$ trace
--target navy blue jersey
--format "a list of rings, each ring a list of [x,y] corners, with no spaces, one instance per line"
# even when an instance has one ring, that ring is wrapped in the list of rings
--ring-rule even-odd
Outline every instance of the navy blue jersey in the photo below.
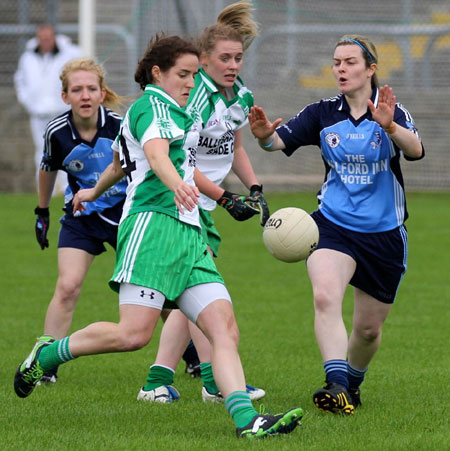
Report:
[[[372,117],[369,108],[366,114],[356,120],[350,115],[350,108],[343,94],[309,105],[286,123],[277,128],[277,132],[286,147],[282,150],[289,156],[299,147],[307,145],[316,145],[320,147],[325,167],[325,177],[324,182],[318,194],[319,208],[324,216],[338,225],[355,231],[372,233],[391,230],[402,225],[407,218],[407,214],[403,179],[400,168],[400,160],[401,150]],[[396,123],[418,134],[411,115],[401,104],[396,104],[394,118]],[[374,106],[378,105],[378,89],[374,89],[372,99]],[[422,147],[422,158],[425,152]]]
[[[91,142],[84,141],[80,136],[72,121],[72,114],[71,110],[57,117],[48,124],[44,135],[45,141],[44,152],[41,167],[44,171],[64,170],[68,175],[68,189],[66,190],[65,207],[66,214],[72,214],[72,200],[74,195],[79,189],[90,188],[94,187],[104,170],[113,160],[113,151],[111,146],[117,135],[120,127],[121,117],[107,108],[100,106],[98,116],[98,132]],[[100,213],[117,223],[120,217],[122,204],[125,198],[127,183],[125,178],[109,189],[95,201],[86,203],[87,210],[81,214],[88,215],[94,212]]]

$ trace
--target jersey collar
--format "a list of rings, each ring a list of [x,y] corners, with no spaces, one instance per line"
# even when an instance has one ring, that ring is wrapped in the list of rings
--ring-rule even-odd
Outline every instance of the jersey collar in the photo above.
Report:
[[[100,104],[98,112],[97,129],[97,135],[99,130],[105,126],[106,122],[106,113],[105,108],[101,105]],[[74,140],[82,140],[72,120],[73,116],[72,110],[70,110],[67,119],[68,124],[71,130],[72,138]]]
[[[345,95],[341,94],[340,95],[340,101],[337,108],[338,111],[344,111],[348,113],[350,113],[350,108],[346,100]],[[375,107],[378,107],[379,99],[379,91],[377,87],[375,87],[372,92],[372,94],[371,99]]]
[[[204,84],[208,91],[212,93],[219,92],[219,90],[215,83],[206,73],[203,68],[200,68],[199,73],[200,76]]]
[[[176,107],[181,109],[181,107],[175,99],[174,99],[161,88],[157,86],[149,84],[145,87],[145,92],[154,96],[162,100],[166,103],[171,103],[176,106]]]
[[[203,68],[200,68],[199,72],[199,76],[200,76],[207,89],[208,90],[212,93],[220,92],[216,84],[210,76],[206,74],[206,73]],[[232,87],[234,93],[236,94],[239,90],[241,88],[244,86],[242,79],[238,76],[237,76],[234,84]]]

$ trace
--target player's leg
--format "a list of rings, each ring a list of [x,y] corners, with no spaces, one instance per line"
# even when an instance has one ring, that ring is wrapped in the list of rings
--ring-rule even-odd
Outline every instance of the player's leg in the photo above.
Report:
[[[222,396],[227,397],[232,391],[245,391],[245,379],[240,359],[238,353],[238,349],[239,333],[231,303],[227,300],[220,299],[207,306],[198,316],[197,323],[199,327],[208,339],[211,344],[211,360],[217,386],[221,388]]]
[[[81,356],[105,353],[134,351],[143,347],[150,341],[165,299],[162,293],[143,287],[127,284],[121,284],[119,296],[120,304],[120,319],[118,323],[106,322],[100,322],[94,323],[60,340],[43,340],[37,343],[28,357],[19,367],[16,372],[14,386],[16,393],[19,397],[28,397],[42,376],[43,372]],[[140,300],[139,295],[144,289],[153,295],[147,299]]]
[[[47,309],[44,327],[44,335],[38,339],[38,342],[49,337],[48,339],[59,339],[65,337],[69,332],[71,325],[75,308],[82,286],[84,280],[94,258],[94,256],[83,250],[71,248],[58,248],[58,277],[53,297]],[[58,368],[57,367],[45,372],[42,378],[42,383],[56,383]]]
[[[150,367],[145,386],[141,388],[137,398],[139,400],[147,401],[168,402],[178,400],[179,394],[172,385],[176,368],[186,347],[190,340],[188,324],[188,319],[180,310],[174,309],[168,316],[162,329],[160,339],[157,355],[155,361]],[[158,394],[171,390],[175,396],[169,397],[158,396]]]
[[[347,333],[342,316],[342,301],[347,286],[356,268],[356,263],[349,255],[335,250],[322,248],[315,251],[307,260],[307,267],[313,290],[315,315],[315,334],[324,363],[326,378],[326,386],[314,393],[313,400],[316,406],[322,410],[336,412],[353,413],[353,407],[348,395],[347,352],[348,342]]]
[[[208,340],[198,327],[189,320],[189,328],[191,336],[199,355],[200,363],[201,375],[203,383],[202,392],[202,398],[204,402],[224,402],[224,399],[215,381],[212,368],[211,359],[211,346]],[[265,396],[265,392],[263,389],[254,387],[246,383],[246,390],[252,401],[258,400]]]
[[[382,326],[390,311],[392,304],[383,303],[363,291],[359,289],[355,288],[355,303],[353,321],[353,329],[349,339],[348,354],[349,382],[349,390],[356,408],[360,403],[360,398],[359,387],[364,379],[365,373],[370,362],[380,345],[382,334]]]
[[[199,328],[208,339],[211,346],[211,361],[214,375],[217,385],[224,397],[226,407],[235,423],[238,436],[261,436],[282,433],[288,433],[294,430],[303,413],[301,408],[292,409],[284,414],[276,415],[259,415],[252,405],[250,398],[245,389],[245,378],[238,351],[239,334],[230,297],[224,285],[220,283],[205,283],[188,288],[180,297],[177,302],[180,308]]]
[[[405,228],[402,226],[394,230],[372,234],[361,234],[357,238],[357,244],[354,248],[358,262],[357,269],[352,279],[352,284],[355,288],[354,293],[355,299],[353,323],[353,329],[349,341],[348,358],[349,390],[355,406],[361,405],[359,385],[363,382],[368,365],[380,345],[382,333],[382,326],[391,308],[400,284],[406,270],[407,248],[407,233]]]
[[[193,322],[189,321],[189,331],[199,357],[201,376],[203,384],[202,391],[202,397],[203,401],[219,402],[223,402],[223,398],[216,384],[213,373],[211,362],[211,344],[203,333]]]
[[[185,373],[189,374],[193,378],[201,377],[200,362],[196,347],[191,339],[188,344],[182,356],[182,360],[183,359],[186,365],[185,369]]]
[[[56,339],[65,337],[69,332],[77,300],[80,294],[83,282],[95,256],[83,250],[72,248],[58,248],[58,279],[53,297],[48,307],[45,320],[44,331],[44,335],[50,335]]]

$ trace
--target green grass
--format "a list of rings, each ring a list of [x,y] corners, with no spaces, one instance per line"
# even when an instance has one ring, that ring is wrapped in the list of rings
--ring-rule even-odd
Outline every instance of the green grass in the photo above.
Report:
[[[57,274],[56,249],[59,216],[62,199],[53,200],[49,250],[41,251],[34,238],[34,195],[0,195],[1,221],[1,258],[0,348],[2,360],[0,394],[0,448],[18,450],[126,450],[161,449],[218,450],[259,449],[356,450],[449,449],[448,381],[450,362],[448,349],[450,285],[448,281],[450,238],[450,194],[409,193],[408,204],[411,217],[407,223],[410,245],[409,268],[400,289],[396,303],[384,327],[383,343],[371,365],[362,392],[363,407],[352,417],[339,417],[320,413],[312,404],[311,395],[323,382],[322,362],[314,337],[311,289],[304,263],[288,264],[276,261],[265,249],[261,237],[261,229],[256,220],[240,223],[234,221],[221,209],[215,212],[216,222],[224,240],[217,264],[231,292],[241,333],[240,351],[248,382],[265,389],[267,393],[261,404],[274,413],[296,406],[304,407],[304,424],[292,434],[257,442],[244,442],[234,438],[234,427],[223,406],[201,403],[201,381],[185,376],[183,364],[177,369],[175,384],[183,398],[174,405],[153,405],[138,403],[135,399],[157,350],[159,330],[155,334],[155,340],[144,349],[134,353],[85,357],[61,367],[59,384],[52,388],[38,387],[30,398],[20,399],[15,396],[12,386],[14,371],[30,350],[36,337],[41,334],[46,307],[52,295]],[[110,250],[97,258],[88,276],[78,304],[73,324],[75,330],[97,320],[118,320],[117,296],[106,285],[114,264],[114,252]],[[316,204],[312,193],[288,193],[267,196],[272,211],[285,206],[298,206],[312,212]],[[351,323],[352,299],[349,289],[344,302],[344,315],[347,326]]]

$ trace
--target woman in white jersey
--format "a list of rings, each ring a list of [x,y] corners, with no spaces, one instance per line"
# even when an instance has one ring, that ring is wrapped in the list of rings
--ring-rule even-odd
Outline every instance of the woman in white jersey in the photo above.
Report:
[[[349,35],[341,38],[336,45],[333,58],[333,72],[338,84],[340,95],[309,105],[284,125],[280,125],[281,119],[271,123],[261,108],[254,106],[249,117],[251,129],[264,150],[281,150],[289,156],[298,148],[305,145],[316,145],[320,147],[326,171],[325,181],[319,194],[319,209],[312,214],[319,227],[320,235],[318,249],[307,259],[307,267],[313,290],[315,314],[315,333],[324,363],[326,386],[316,391],[313,396],[314,405],[327,412],[351,414],[361,404],[359,387],[370,362],[380,345],[382,326],[392,306],[401,280],[406,270],[407,234],[404,225],[407,215],[402,175],[400,169],[400,157],[402,153],[408,161],[423,158],[424,151],[412,117],[404,107],[396,102],[396,98],[388,86],[379,88],[376,74],[378,58],[376,48],[370,40],[362,36]],[[342,315],[342,301],[348,284],[354,286],[354,305],[353,330],[348,338]]]
[[[118,231],[116,267],[109,285],[119,293],[120,319],[118,323],[96,322],[60,340],[39,341],[16,372],[14,386],[17,396],[27,397],[46,370],[81,356],[103,353],[134,351],[145,346],[150,340],[166,300],[174,302],[207,335],[212,347],[213,362],[221,391],[227,398],[227,407],[236,425],[236,432],[239,437],[254,437],[291,432],[296,426],[302,409],[293,409],[281,415],[259,415],[253,407],[245,388],[245,380],[237,349],[237,329],[230,297],[201,236],[197,205],[199,192],[193,181],[198,134],[192,127],[192,120],[184,111],[199,63],[197,48],[180,37],[156,37],[149,46],[137,69],[135,78],[145,93],[128,110],[113,148],[119,153],[94,189],[94,194],[127,174],[128,180],[127,197]]]
[[[195,87],[191,92],[186,111],[194,120],[200,135],[197,151],[197,167],[196,182],[202,192],[205,190],[205,176],[215,184],[210,183],[208,196],[201,194],[199,201],[200,216],[203,235],[211,253],[217,257],[221,238],[215,227],[211,212],[217,204],[226,206],[231,194],[225,191],[219,186],[232,169],[250,191],[250,195],[260,202],[263,213],[262,225],[270,215],[262,193],[262,188],[255,174],[242,142],[242,127],[248,124],[247,117],[248,113],[253,104],[253,95],[238,76],[243,64],[243,54],[258,33],[258,27],[252,17],[250,4],[246,2],[239,2],[229,6],[221,12],[215,25],[206,28],[199,39],[201,68],[195,79]],[[175,390],[172,385],[176,367],[186,346],[186,340],[191,334],[199,355],[201,375],[203,380],[202,397],[204,401],[223,402],[223,398],[215,382],[212,372],[209,341],[179,310],[173,310],[163,327],[157,356],[148,374],[146,383],[137,396],[139,400],[149,401],[170,402],[179,398],[168,396],[163,398],[155,397],[155,393],[162,393]],[[265,391],[247,384],[246,389],[253,401],[265,396]]]

